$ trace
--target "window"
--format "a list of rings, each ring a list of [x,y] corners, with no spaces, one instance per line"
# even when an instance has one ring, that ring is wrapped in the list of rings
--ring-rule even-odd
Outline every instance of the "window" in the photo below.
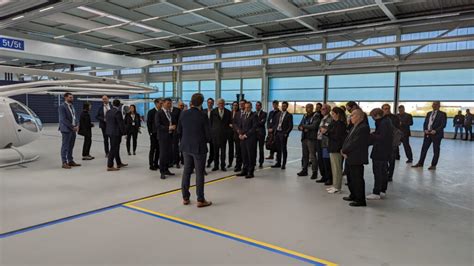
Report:
[[[424,32],[420,32],[404,34],[401,37],[402,41],[426,39],[437,38],[438,36],[442,36],[438,38],[448,37],[470,35],[474,35],[474,27],[467,27],[453,30],[449,33],[445,33],[449,30],[443,30]],[[458,51],[463,50],[474,49],[474,41],[462,41],[460,42],[455,42],[443,43],[431,44],[427,45],[420,49],[415,52],[416,54],[421,53],[441,52],[452,51]],[[421,46],[405,46],[400,49],[401,54],[407,54]]]
[[[400,78],[400,101],[431,101],[435,100],[446,101],[474,101],[474,69],[459,69],[457,70],[447,70],[425,71],[402,72]]]
[[[359,51],[346,52],[337,59],[350,59],[361,58],[374,57],[378,57],[382,56],[381,54],[372,50],[363,50]],[[397,37],[394,35],[390,35],[388,36],[375,37],[364,40],[359,38],[357,41],[367,45],[395,42]],[[357,44],[356,42],[347,40],[349,41],[328,42],[327,48],[335,48],[356,46]],[[385,48],[376,50],[387,55],[395,55],[395,48]],[[331,60],[335,58],[342,53],[328,53],[326,59]]]
[[[276,58],[272,58],[268,59],[268,64],[284,64],[291,63],[310,62],[314,60],[320,60],[320,54],[313,54],[315,55],[299,56],[295,56]],[[287,53],[297,51],[304,51],[321,49],[323,44],[306,44],[308,45],[303,45],[291,46],[291,48],[287,47],[274,48],[270,48],[268,52],[271,54]]]
[[[214,80],[207,80],[205,81],[200,81],[200,93],[202,93],[204,97],[204,99],[212,98],[215,99],[216,97],[216,81]]]
[[[25,129],[32,132],[37,132],[42,129],[42,125],[41,121],[37,115],[31,110],[27,107],[19,103],[15,102],[14,103],[10,103],[10,107],[16,122],[19,125]]]
[[[232,79],[230,80],[221,80],[221,98],[222,98],[227,102],[232,102],[237,100],[237,95],[241,93],[241,80],[239,79]]]
[[[226,62],[222,62],[221,65],[222,68],[246,67],[261,65],[262,61],[261,59],[255,59],[251,60],[234,61]],[[222,58],[233,58],[238,57],[255,56],[262,55],[264,51],[260,50],[256,50],[252,51],[248,51],[231,53],[224,53],[222,54]]]
[[[324,76],[309,76],[307,77],[298,77],[276,78],[270,78],[269,85],[269,101],[277,100],[298,101],[312,101],[317,100],[322,101],[324,98]]]
[[[153,67],[149,68],[149,73],[167,72],[169,72],[173,71],[173,67],[171,66],[167,66],[163,67],[155,66],[157,67]],[[172,63],[173,61],[173,59],[159,59],[159,64],[165,64]]]
[[[214,64],[212,63],[208,63],[204,64],[199,64],[187,65],[183,65],[182,68],[183,71],[190,70],[210,69],[212,69],[214,68]],[[212,54],[210,55],[193,56],[189,57],[183,57],[182,61],[185,62],[195,61],[204,60],[211,60],[216,58],[216,54]]]
[[[113,76],[113,71],[98,71],[97,73],[96,71],[96,76]]]
[[[141,74],[143,72],[141,68],[136,68],[134,69],[124,69],[120,70],[120,74],[123,75],[137,74]]]
[[[182,84],[182,99],[184,102],[188,102],[190,101],[193,94],[199,92],[199,81],[183,81]]]
[[[378,101],[382,100],[389,101],[393,101],[394,96],[395,78],[395,73],[376,73],[372,74],[337,75],[329,75],[328,88],[328,101],[347,101],[351,100],[358,101]]]

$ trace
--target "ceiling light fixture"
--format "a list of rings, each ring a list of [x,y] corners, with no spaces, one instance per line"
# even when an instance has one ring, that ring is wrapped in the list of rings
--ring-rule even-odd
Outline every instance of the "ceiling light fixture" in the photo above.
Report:
[[[54,8],[54,6],[52,6],[39,10],[39,12],[42,12],[50,10]]]
[[[198,8],[189,10],[184,10],[183,13],[190,13],[198,11],[205,9],[205,7],[200,7],[202,8]]]
[[[20,15],[22,16],[19,16],[12,18],[12,22],[13,21],[24,18],[24,15]]]
[[[134,22],[129,25],[131,25],[139,27],[145,29],[155,32],[161,32],[161,30],[153,27],[149,26],[139,23],[134,23]]]
[[[81,6],[77,8],[82,10],[102,16],[106,16],[107,15],[103,12],[101,12],[97,10],[89,8],[84,6]]]

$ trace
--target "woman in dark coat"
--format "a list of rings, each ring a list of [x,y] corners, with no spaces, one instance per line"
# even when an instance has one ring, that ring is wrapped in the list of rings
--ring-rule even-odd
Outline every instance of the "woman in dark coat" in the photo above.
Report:
[[[131,155],[131,140],[133,140],[133,155],[136,155],[137,141],[138,133],[142,133],[140,132],[141,124],[141,119],[140,114],[137,113],[135,105],[130,105],[129,112],[126,114],[125,119],[125,123],[126,131],[127,135],[126,144],[128,155]]]
[[[89,112],[91,107],[90,103],[86,102],[83,106],[83,110],[80,117],[78,134],[84,137],[83,149],[82,152],[83,160],[91,160],[95,158],[90,155],[90,150],[92,142],[92,128],[95,125],[91,123],[91,118]]]
[[[329,140],[328,147],[329,154],[333,181],[333,186],[327,189],[328,193],[340,193],[342,186],[342,172],[343,168],[342,163],[342,156],[340,152],[346,137],[346,118],[345,113],[342,109],[338,107],[334,107],[330,113],[332,117],[332,121],[328,127],[323,133],[327,136]]]

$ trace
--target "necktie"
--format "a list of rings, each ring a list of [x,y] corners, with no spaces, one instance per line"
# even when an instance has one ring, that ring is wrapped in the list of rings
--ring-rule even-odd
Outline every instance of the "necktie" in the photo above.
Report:
[[[219,115],[222,120],[223,117],[223,110],[219,109]]]
[[[166,110],[165,113],[167,117],[167,118],[171,124],[171,118],[170,114],[168,110]]]

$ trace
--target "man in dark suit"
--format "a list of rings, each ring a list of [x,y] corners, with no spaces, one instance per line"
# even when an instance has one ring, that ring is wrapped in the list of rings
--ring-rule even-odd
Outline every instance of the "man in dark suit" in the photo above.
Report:
[[[160,148],[159,146],[157,128],[155,124],[155,116],[158,111],[162,109],[162,99],[155,99],[154,101],[155,107],[148,111],[147,116],[147,127],[150,138],[149,164],[149,169],[155,171],[160,167],[158,166],[159,160]]]
[[[228,163],[227,168],[233,167],[232,166],[235,154],[235,150],[236,140],[234,139],[234,135],[233,122],[239,110],[239,104],[236,100],[232,103],[231,114],[231,119],[228,130],[228,144],[229,148],[228,159]]]
[[[194,167],[196,175],[197,208],[210,206],[212,202],[206,200],[204,194],[204,176],[206,160],[206,155],[208,151],[207,144],[211,139],[208,117],[200,110],[204,99],[202,94],[197,93],[192,96],[191,101],[192,108],[182,113],[178,126],[178,132],[181,137],[181,149],[183,153],[184,161],[184,166],[182,178],[182,187],[183,205],[190,205],[190,191],[189,193],[191,175]]]
[[[447,121],[447,117],[446,113],[440,110],[440,101],[435,101],[432,105],[433,110],[426,115],[423,127],[424,129],[424,139],[422,147],[421,154],[420,158],[417,164],[411,167],[423,167],[427,152],[433,142],[433,153],[434,153],[431,165],[428,169],[431,170],[436,170],[436,165],[437,165],[440,153],[440,146],[441,142],[444,137],[444,129],[446,126]]]
[[[203,109],[202,111],[207,117],[209,122],[211,119],[211,113],[214,108],[214,99],[212,98],[208,98],[207,101],[207,109]],[[214,149],[212,140],[211,138],[211,142],[209,144],[209,155],[207,161],[207,166],[205,167],[210,167],[214,159]]]
[[[369,126],[364,122],[366,116],[361,109],[352,110],[351,117],[351,124],[353,125],[344,142],[341,152],[346,161],[348,169],[347,170],[347,176],[350,195],[347,197],[342,198],[347,201],[352,201],[349,205],[355,207],[362,206],[366,206],[364,173],[364,164],[368,164],[368,144],[370,131]]]
[[[120,146],[122,137],[126,134],[125,128],[125,124],[123,118],[121,110],[121,105],[120,100],[117,99],[113,101],[112,108],[106,114],[106,119],[107,123],[106,132],[109,138],[111,143],[110,150],[108,157],[107,166],[107,171],[117,171],[129,164],[122,163],[120,156]],[[114,167],[114,160],[115,160],[117,167]]]
[[[61,154],[62,164],[62,168],[67,169],[71,169],[71,167],[82,166],[74,162],[73,157],[73,149],[75,144],[76,134],[78,130],[78,121],[75,110],[73,104],[74,96],[70,93],[64,93],[64,103],[59,106],[59,130],[62,136]]]
[[[171,165],[176,165],[176,168],[180,169],[180,160],[179,141],[179,136],[176,129],[173,133],[172,148],[172,158]],[[174,118],[178,122],[182,111],[183,110],[178,107],[172,107],[172,109],[171,113]],[[182,105],[182,108],[184,108],[184,105]]]
[[[220,168],[222,171],[226,171],[225,163],[226,153],[226,143],[228,138],[228,134],[229,126],[231,122],[231,112],[225,108],[225,101],[222,99],[217,99],[217,105],[218,107],[212,110],[210,118],[211,138],[213,144],[214,152],[214,167],[211,171],[215,171],[219,169],[219,159],[220,161]]]
[[[374,186],[372,194],[368,195],[365,199],[369,200],[381,200],[385,195],[388,184],[388,163],[392,156],[393,146],[392,148],[393,136],[392,123],[389,116],[383,114],[386,112],[379,108],[374,108],[370,114],[375,122],[376,128],[374,132],[370,134],[369,143],[373,146],[371,155],[374,178]]]
[[[109,99],[107,95],[103,95],[102,98],[102,105],[100,106],[96,115],[96,118],[99,122],[99,128],[101,129],[103,137],[104,145],[104,150],[107,158],[109,152],[110,142],[110,141],[107,134],[106,133],[106,117],[105,115],[112,107],[109,101]]]
[[[265,159],[264,154],[265,141],[266,131],[265,126],[267,118],[267,113],[262,110],[262,103],[259,101],[257,101],[256,106],[256,110],[255,114],[257,118],[258,122],[257,130],[256,131],[257,135],[257,139],[259,154],[259,168],[262,168]]]
[[[287,111],[288,106],[288,102],[284,101],[282,104],[282,110],[276,115],[274,119],[275,121],[273,127],[273,131],[275,134],[275,142],[277,154],[277,161],[275,165],[271,166],[273,168],[277,168],[286,169],[287,155],[288,154],[287,149],[287,143],[289,135],[293,128],[293,118],[292,114]]]
[[[243,166],[242,171],[236,176],[245,176],[245,178],[253,178],[256,163],[257,143],[257,130],[259,122],[258,118],[256,114],[252,112],[252,102],[247,102],[243,111],[243,115],[239,121],[238,130],[241,147]]]
[[[243,161],[242,157],[240,141],[241,141],[239,137],[238,129],[240,122],[241,118],[242,119],[245,108],[246,100],[243,99],[239,101],[239,111],[236,112],[232,121],[233,125],[235,148],[236,165],[234,169],[234,172],[240,172],[242,169],[242,165]]]
[[[172,158],[172,147],[173,135],[177,127],[177,119],[172,115],[171,111],[172,105],[172,100],[169,98],[164,99],[164,100],[162,109],[155,114],[155,125],[157,128],[157,135],[159,143],[160,151],[160,157],[159,164],[161,176],[161,179],[165,179],[167,175],[175,175],[169,171],[169,165]]]
[[[405,112],[405,108],[402,104],[398,108],[399,112],[398,115],[400,122],[400,129],[402,133],[402,137],[401,140],[407,159],[406,163],[412,163],[413,159],[413,156],[411,147],[409,141],[411,134],[410,126],[414,125],[413,124],[413,119],[411,114]],[[400,157],[399,154],[398,157]]]
[[[275,117],[280,111],[279,108],[279,102],[278,100],[274,100],[272,103],[273,110],[270,111],[268,115],[267,124],[267,126],[269,138],[271,138],[274,143],[275,140],[275,132],[273,132],[274,123],[276,122]],[[270,148],[270,155],[265,159],[274,159],[274,154],[276,150],[274,146],[275,146],[274,144],[271,150]]]
[[[392,150],[392,152],[388,165],[388,181],[390,182],[392,181],[395,167],[395,161],[400,159],[399,152],[399,146],[394,146]],[[382,107],[383,113],[384,111],[384,116],[385,116],[390,119],[392,125],[392,129],[394,128],[393,127],[399,130],[400,130],[400,120],[398,116],[391,113],[391,106],[388,104],[383,104]]]

